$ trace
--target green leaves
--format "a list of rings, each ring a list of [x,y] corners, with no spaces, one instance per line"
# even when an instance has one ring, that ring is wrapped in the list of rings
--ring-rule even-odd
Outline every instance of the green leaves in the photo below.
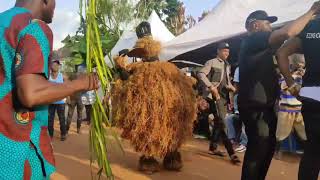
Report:
[[[85,51],[86,58],[87,72],[96,72],[98,76],[101,83],[101,87],[103,92],[107,92],[112,80],[111,69],[105,64],[103,48],[104,47],[110,48],[109,44],[113,42],[113,38],[108,38],[108,36],[102,36],[100,32],[101,32],[100,27],[104,26],[98,23],[100,10],[95,7],[100,7],[102,0],[84,0],[83,2],[88,4],[86,11],[86,22],[85,43],[85,50],[80,40],[79,46],[74,47],[74,50],[78,50],[79,54],[74,54],[74,57],[80,57],[82,51]],[[92,105],[93,109],[91,116],[92,121],[90,131],[90,141],[91,163],[97,161],[100,169],[97,176],[101,176],[103,172],[109,179],[114,179],[109,161],[108,160],[107,142],[106,137],[107,127],[110,127],[109,118],[106,112],[105,108],[111,108],[103,106],[102,100],[99,97],[96,91],[96,97],[97,101]]]

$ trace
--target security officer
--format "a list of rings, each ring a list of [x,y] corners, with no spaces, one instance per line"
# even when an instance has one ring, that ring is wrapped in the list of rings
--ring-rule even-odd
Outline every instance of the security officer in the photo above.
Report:
[[[218,142],[221,137],[225,146],[227,150],[232,162],[236,164],[241,162],[237,156],[236,156],[231,143],[226,134],[225,129],[224,121],[227,113],[227,100],[230,92],[234,92],[235,90],[231,83],[230,76],[230,66],[227,60],[229,56],[230,52],[230,47],[228,43],[223,42],[223,43],[218,44],[217,53],[217,57],[211,60],[207,61],[205,65],[198,74],[198,77],[204,86],[202,94],[208,101],[210,105],[210,109],[214,116],[214,123],[212,135],[210,141],[210,145],[209,149],[214,155],[223,156],[223,153],[218,150]]]

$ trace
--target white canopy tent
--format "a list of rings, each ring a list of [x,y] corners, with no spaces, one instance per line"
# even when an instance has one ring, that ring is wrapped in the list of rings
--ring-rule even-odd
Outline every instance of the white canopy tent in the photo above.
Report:
[[[177,56],[185,53],[231,37],[239,35],[245,32],[245,20],[250,13],[256,10],[265,10],[270,15],[278,16],[279,20],[276,22],[277,24],[286,22],[295,19],[307,11],[313,4],[314,0],[222,0],[205,19],[189,30],[173,39],[173,40],[164,44],[161,55],[161,59],[171,59]]]
[[[175,36],[169,31],[165,25],[161,20],[155,11],[153,11],[147,21],[150,23],[152,32],[153,38],[163,43],[167,42],[173,39],[174,39]],[[135,30],[125,30],[119,40],[113,49],[112,48],[111,55],[112,57],[116,55],[118,55],[119,51],[123,50],[124,49],[129,49],[133,48],[138,38],[137,38]],[[112,64],[111,63],[110,60],[108,56],[106,56],[105,59],[108,65]]]

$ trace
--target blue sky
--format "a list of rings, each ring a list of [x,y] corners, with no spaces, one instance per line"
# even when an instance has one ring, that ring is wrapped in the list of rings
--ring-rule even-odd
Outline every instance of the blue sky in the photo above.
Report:
[[[78,9],[78,4],[79,0],[56,0],[57,5],[55,15],[53,22],[51,26],[53,30],[54,34],[55,41],[54,47],[55,49],[61,47],[62,45],[60,41],[69,34],[74,33],[77,26],[79,22],[79,18],[77,13]],[[204,10],[209,10],[213,8],[220,0],[181,0],[184,2],[186,9],[186,15],[191,14],[197,20]],[[0,12],[1,12],[13,6],[16,0],[1,0],[0,8]]]

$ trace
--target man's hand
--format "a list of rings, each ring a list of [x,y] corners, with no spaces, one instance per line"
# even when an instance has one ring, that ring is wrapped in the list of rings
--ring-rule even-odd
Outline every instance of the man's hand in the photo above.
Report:
[[[287,89],[290,93],[292,95],[296,97],[299,96],[300,91],[301,89],[301,85],[300,85],[296,83],[294,83],[294,84],[287,88]]]
[[[73,81],[74,85],[80,89],[84,91],[97,90],[99,87],[99,83],[98,78],[96,74],[90,73],[92,74],[85,74],[79,75],[77,79]]]
[[[234,92],[236,92],[236,88],[232,85],[227,85],[226,87],[229,91]]]
[[[208,123],[213,126],[215,118],[213,114],[209,114],[208,119]]]
[[[320,1],[316,1],[316,3],[315,1],[310,10],[312,13],[313,14],[315,15],[320,13]]]
[[[47,105],[65,98],[66,97],[71,95],[80,91],[84,91],[95,90],[99,88],[97,76],[94,74],[82,75],[77,79],[73,81],[69,82],[70,81],[59,84],[50,82],[42,75],[36,74],[26,74],[20,76],[16,78],[17,84],[16,88],[18,97],[20,101],[24,106],[28,108],[32,108],[39,105]]]
[[[217,87],[211,86],[210,89],[210,91],[212,95],[215,99],[216,100],[220,100],[220,97]]]

